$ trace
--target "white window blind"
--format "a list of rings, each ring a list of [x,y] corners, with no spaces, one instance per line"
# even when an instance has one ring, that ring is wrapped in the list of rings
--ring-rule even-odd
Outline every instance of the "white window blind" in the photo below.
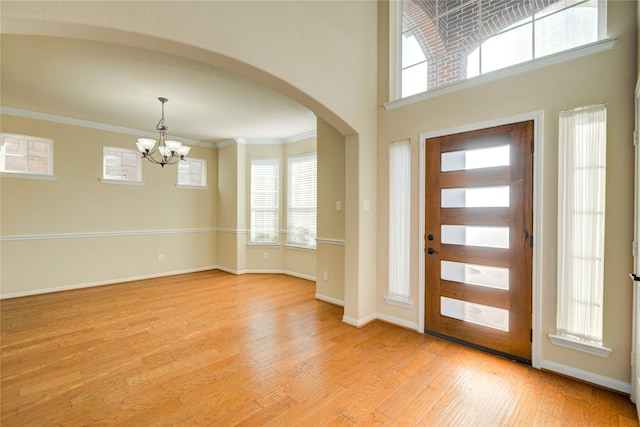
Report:
[[[206,161],[201,159],[189,158],[178,162],[177,166],[178,174],[178,186],[185,186],[206,187]]]
[[[390,180],[389,199],[390,220],[389,227],[389,294],[408,298],[410,291],[410,281],[409,277],[410,265],[410,156],[411,148],[409,140],[390,144],[390,155],[389,176]]]
[[[299,156],[288,157],[288,191],[287,232],[289,244],[315,248],[316,244],[317,188],[317,153],[312,153]]]
[[[0,134],[0,172],[39,175],[53,175],[53,140],[21,135],[5,134]]]
[[[558,334],[600,345],[603,339],[603,302],[605,215],[606,153],[606,105],[598,105],[560,112],[559,143],[558,190],[558,281],[557,322]]]
[[[256,158],[251,160],[251,222],[250,241],[253,243],[277,243],[279,235],[279,158]]]

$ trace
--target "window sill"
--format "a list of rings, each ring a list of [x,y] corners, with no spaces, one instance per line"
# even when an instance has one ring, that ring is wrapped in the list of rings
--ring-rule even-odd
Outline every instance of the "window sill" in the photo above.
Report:
[[[280,246],[280,243],[278,242],[274,243],[264,242],[250,242],[246,245],[248,246],[265,247],[265,246],[276,247]]]
[[[140,186],[145,185],[143,181],[124,180],[110,179],[100,178],[101,183],[106,184],[112,184],[131,185],[135,185]]]
[[[612,349],[599,345],[575,339],[565,336],[553,334],[547,335],[553,344],[590,354],[605,358],[609,356],[612,351]]]
[[[208,186],[202,186],[188,185],[176,184],[176,188],[181,189],[185,189],[204,190],[208,190]]]
[[[385,111],[409,105],[450,93],[480,85],[486,83],[542,68],[562,63],[571,60],[591,55],[612,49],[617,42],[617,38],[608,38],[565,51],[535,59],[527,62],[500,69],[452,84],[409,96],[398,100],[388,102],[384,104]]]
[[[59,178],[54,175],[32,174],[22,173],[2,172],[0,175],[1,178],[14,178],[23,179],[44,180],[56,180]]]
[[[413,302],[407,297],[395,295],[388,295],[384,297],[384,298],[387,303],[391,305],[399,306],[405,308],[409,308],[409,309],[413,308]]]

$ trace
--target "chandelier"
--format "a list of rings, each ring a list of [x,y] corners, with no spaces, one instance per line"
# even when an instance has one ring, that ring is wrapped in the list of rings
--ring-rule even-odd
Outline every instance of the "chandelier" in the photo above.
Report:
[[[159,140],[148,138],[139,138],[136,145],[142,156],[154,164],[159,164],[162,168],[165,165],[171,165],[176,163],[180,160],[184,160],[185,156],[189,153],[190,147],[184,145],[180,142],[172,140],[167,140],[168,133],[167,132],[168,128],[165,126],[164,105],[169,99],[160,97],[158,99],[162,104],[162,116],[156,127],[159,132]],[[153,156],[158,152],[160,156],[159,159]]]

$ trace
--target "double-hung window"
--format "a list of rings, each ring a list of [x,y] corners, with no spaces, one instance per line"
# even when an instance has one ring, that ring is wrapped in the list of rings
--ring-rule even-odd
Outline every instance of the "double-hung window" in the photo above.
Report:
[[[401,10],[392,10],[392,24],[399,29],[392,34],[399,35],[401,40],[392,44],[392,48],[400,51],[399,55],[392,55],[393,61],[397,62],[398,70],[399,85],[394,85],[397,94],[395,98],[405,97],[493,71],[571,49],[598,41],[606,37],[606,0],[402,0]]]
[[[278,158],[255,158],[251,160],[251,197],[250,242],[261,244],[274,244],[279,242],[279,200],[280,196],[279,189],[279,177],[280,171]]]
[[[558,252],[557,335],[551,336],[552,342],[603,356],[608,354],[603,345],[604,244],[605,235],[606,171],[606,105],[598,105],[562,112],[560,116],[559,135],[558,192]],[[587,344],[582,348],[579,343]],[[572,342],[578,345],[566,344]]]
[[[288,173],[287,240],[288,244],[312,248],[316,248],[317,186],[317,157],[316,152],[298,156],[288,157]]]
[[[18,174],[49,176],[53,176],[53,141],[49,139],[22,135],[6,134],[0,134],[0,172]]]

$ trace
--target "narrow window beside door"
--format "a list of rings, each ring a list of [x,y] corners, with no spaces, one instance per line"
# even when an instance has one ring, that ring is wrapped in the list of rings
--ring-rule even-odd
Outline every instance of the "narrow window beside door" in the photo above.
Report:
[[[386,299],[388,303],[404,305],[409,302],[410,292],[410,177],[410,166],[411,150],[410,141],[402,141],[390,144],[390,153],[389,176],[390,180],[389,199],[390,220],[389,227],[389,295]]]
[[[557,335],[550,336],[554,343],[589,352],[593,351],[591,347],[603,347],[604,241],[605,236],[606,132],[606,105],[597,105],[561,112],[560,117],[558,185],[558,270]],[[571,342],[587,344],[586,348],[572,345]],[[605,351],[601,356],[608,355]]]

